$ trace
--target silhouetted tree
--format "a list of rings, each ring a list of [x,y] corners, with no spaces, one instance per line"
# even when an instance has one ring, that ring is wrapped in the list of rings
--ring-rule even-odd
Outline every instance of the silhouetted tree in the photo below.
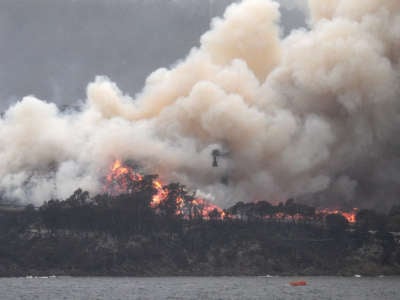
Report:
[[[222,219],[221,218],[221,213],[216,209],[212,210],[212,211],[208,213],[208,215],[210,219],[210,220],[214,221]]]
[[[269,216],[271,218],[274,213],[274,211],[273,207],[269,202],[265,201],[260,201],[255,204],[255,209],[256,213],[259,218],[263,219],[267,216]]]
[[[81,191],[83,190],[79,188],[68,198],[63,202],[63,205],[69,207],[79,207],[85,205],[89,199],[89,193],[86,191]]]
[[[379,214],[375,211],[367,209],[364,209],[359,211],[356,215],[356,224],[357,228],[364,231],[371,230],[376,230],[381,231],[385,230],[386,225],[386,221],[384,216]]]
[[[325,223],[329,231],[333,232],[331,233],[335,233],[339,234],[342,233],[347,229],[349,224],[346,218],[343,216],[339,214],[328,214],[325,218]]]
[[[167,196],[163,202],[161,203],[159,207],[162,214],[168,218],[176,218],[176,216],[181,214],[180,208],[179,204],[184,204],[179,202],[184,200],[183,199],[187,197],[187,193],[184,188],[186,188],[184,186],[178,183],[172,183],[162,187],[168,192]]]

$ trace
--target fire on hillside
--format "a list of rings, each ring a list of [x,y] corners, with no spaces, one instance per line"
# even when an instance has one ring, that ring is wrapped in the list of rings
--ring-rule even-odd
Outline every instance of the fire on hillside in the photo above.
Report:
[[[154,176],[152,179],[151,184],[154,191],[150,204],[151,207],[157,211],[166,201],[172,197],[176,208],[175,215],[187,218],[194,216],[198,216],[204,219],[223,219],[227,217],[234,218],[240,217],[228,213],[221,208],[204,199],[197,197],[193,194],[189,194],[183,191],[176,193],[170,191],[169,186]],[[145,180],[145,176],[137,172],[128,163],[124,163],[117,158],[113,163],[106,178],[105,193],[115,196],[121,194],[129,194],[135,191],[135,187],[139,186]],[[355,223],[358,209],[356,208],[350,211],[345,211],[338,209],[332,209],[324,208],[315,210],[315,215],[319,216],[323,218],[330,214],[338,214],[344,216],[349,223]],[[274,218],[281,219],[301,220],[304,216],[297,214],[291,217],[283,212],[278,212],[274,213]]]
[[[225,212],[219,207],[203,199],[182,192],[178,193],[170,193],[169,186],[155,177],[152,182],[152,186],[155,192],[149,205],[156,210],[167,201],[168,198],[173,194],[174,200],[176,204],[176,215],[186,217],[197,215],[204,219],[208,219],[212,218],[221,219],[225,218]],[[138,173],[131,167],[118,159],[114,161],[106,178],[105,192],[114,195],[128,193],[132,193],[135,186],[139,184],[144,180],[144,176]]]

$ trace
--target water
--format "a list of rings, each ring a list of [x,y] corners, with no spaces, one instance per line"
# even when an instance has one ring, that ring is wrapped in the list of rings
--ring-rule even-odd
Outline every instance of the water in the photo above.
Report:
[[[101,299],[193,299],[199,300],[206,299],[311,299],[350,299],[393,300],[400,299],[400,277],[368,278],[316,277],[275,277],[271,278],[261,277],[177,277],[155,278],[84,278],[59,277],[55,278],[6,278],[0,279],[0,300],[17,299]],[[292,287],[288,283],[296,280],[306,280],[308,285],[304,287]]]

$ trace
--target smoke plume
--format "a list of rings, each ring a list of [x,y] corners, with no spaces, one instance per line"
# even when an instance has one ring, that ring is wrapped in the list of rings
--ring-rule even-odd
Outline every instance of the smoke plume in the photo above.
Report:
[[[93,193],[101,192],[104,177],[115,158],[131,160],[139,164],[144,172],[157,173],[167,181],[179,181],[214,199],[215,203],[226,206],[236,201],[268,200],[273,202],[293,197],[351,205],[378,205],[391,203],[396,199],[400,181],[399,116],[400,1],[396,0],[309,0],[310,29],[300,29],[281,39],[279,4],[269,0],[244,0],[228,7],[223,17],[213,20],[209,31],[201,37],[200,46],[192,49],[188,56],[170,68],[157,70],[148,77],[141,93],[132,98],[118,89],[117,85],[105,77],[97,77],[87,88],[87,100],[80,104],[79,110],[61,111],[54,104],[28,96],[9,108],[0,119],[0,188],[5,198],[40,204],[47,199],[67,197],[78,187]],[[212,152],[216,149],[227,154],[218,158],[218,167],[212,167]]]

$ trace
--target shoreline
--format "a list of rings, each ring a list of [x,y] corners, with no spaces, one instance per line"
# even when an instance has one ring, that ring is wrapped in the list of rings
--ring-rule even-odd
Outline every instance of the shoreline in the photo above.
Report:
[[[270,274],[244,274],[236,273],[238,274],[230,273],[232,274],[224,273],[218,274],[212,273],[208,274],[204,273],[197,273],[185,272],[165,274],[145,274],[123,273],[97,273],[79,272],[73,273],[61,272],[53,272],[37,271],[37,272],[18,274],[0,274],[0,278],[6,278],[47,279],[58,278],[62,277],[83,278],[95,277],[96,278],[108,278],[106,277],[115,278],[170,278],[191,277],[198,278],[213,277],[217,278],[224,277],[248,277],[269,278],[286,277],[290,278],[299,277],[332,277],[355,278],[372,278],[395,277],[400,277],[400,272],[381,272],[365,274],[361,272],[352,274],[348,273],[292,273]]]

